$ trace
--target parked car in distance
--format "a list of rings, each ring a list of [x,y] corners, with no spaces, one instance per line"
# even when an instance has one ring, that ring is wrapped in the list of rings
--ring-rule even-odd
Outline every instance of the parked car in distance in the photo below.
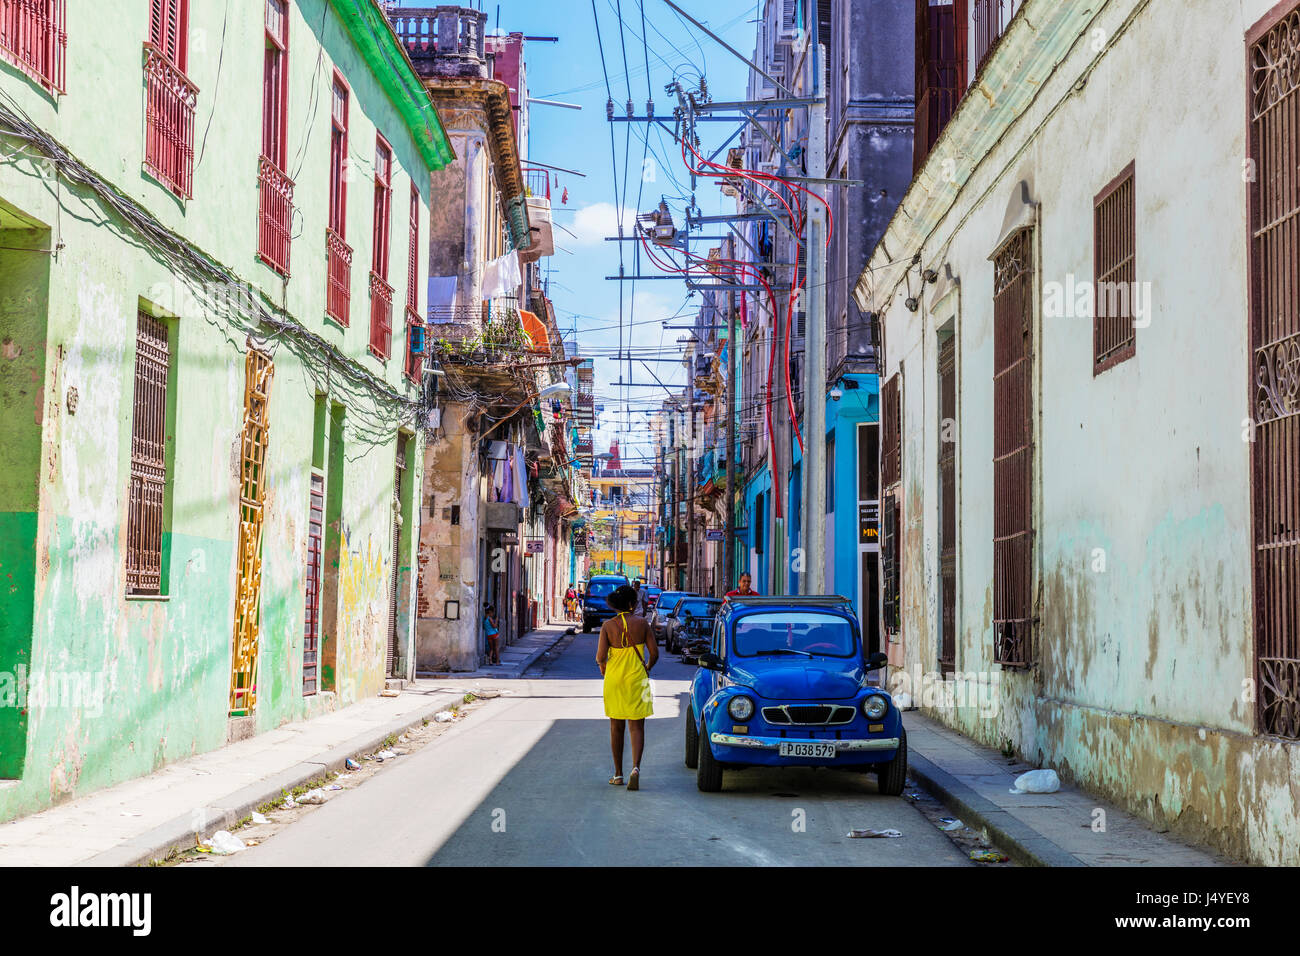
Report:
[[[694,592],[680,591],[664,591],[660,594],[654,613],[649,617],[649,622],[657,642],[663,645],[666,637],[666,619],[675,607],[677,602],[686,596],[697,596]]]
[[[615,612],[609,607],[606,599],[617,587],[631,584],[626,575],[616,574],[598,574],[590,577],[587,582],[582,608],[583,624],[583,633],[589,633],[594,627],[598,629],[603,622],[615,616]]]
[[[707,650],[710,642],[714,620],[723,602],[719,599],[693,596],[683,596],[667,619],[665,645],[671,653],[683,653],[683,660],[694,660],[697,654]]]
[[[868,673],[886,665],[884,653],[865,654],[859,623],[848,600],[839,596],[729,597],[718,612],[709,651],[701,653],[685,717],[685,763],[697,772],[697,789],[713,793],[722,789],[724,772],[754,767],[820,766],[875,774],[881,794],[897,796],[903,791],[907,767],[907,740],[900,714],[888,691],[867,682]]]

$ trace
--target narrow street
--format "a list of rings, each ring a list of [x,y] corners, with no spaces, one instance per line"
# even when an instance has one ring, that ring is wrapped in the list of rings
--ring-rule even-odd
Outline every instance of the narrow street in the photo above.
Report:
[[[483,683],[504,692],[443,735],[358,788],[346,791],[261,845],[212,863],[225,866],[594,865],[971,865],[967,857],[905,799],[879,796],[874,777],[808,769],[728,773],[722,794],[701,794],[683,760],[682,707],[694,667],[666,655],[655,669],[655,716],[649,721],[641,791],[632,793],[606,784],[609,773],[608,732],[594,660],[597,635],[579,633],[546,669],[535,668],[525,680]],[[851,828],[898,829],[902,839],[852,839],[846,835]],[[805,832],[795,832],[801,816]]]

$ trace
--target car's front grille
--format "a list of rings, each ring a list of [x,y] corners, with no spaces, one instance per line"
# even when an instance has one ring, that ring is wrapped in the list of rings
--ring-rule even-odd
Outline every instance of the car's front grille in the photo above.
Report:
[[[763,717],[769,724],[786,725],[825,725],[846,724],[853,721],[856,711],[854,707],[845,705],[780,705],[763,708]]]

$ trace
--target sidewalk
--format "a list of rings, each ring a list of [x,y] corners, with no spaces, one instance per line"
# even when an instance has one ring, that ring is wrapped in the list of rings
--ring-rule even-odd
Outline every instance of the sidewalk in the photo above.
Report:
[[[325,773],[342,769],[347,759],[377,750],[388,736],[422,724],[435,713],[461,701],[468,688],[415,681],[394,697],[376,697],[307,721],[296,722],[216,750],[171,764],[148,776],[119,784],[0,826],[0,866],[127,866],[165,857],[171,849],[193,847],[196,833],[206,837],[246,816],[258,806]],[[532,631],[503,653],[503,665],[472,673],[447,675],[455,679],[518,677],[564,635],[565,624]]]
[[[557,621],[540,626],[501,651],[501,664],[497,666],[484,666],[472,672],[417,671],[417,679],[452,679],[457,680],[474,678],[515,679],[522,677],[528,669],[565,636],[567,629],[575,626],[570,622]]]
[[[1010,794],[1016,776],[1035,768],[977,743],[916,711],[907,711],[903,719],[908,733],[909,770],[916,781],[974,829],[986,827],[993,842],[1020,864],[1035,866],[1226,866],[1234,863],[1207,849],[1196,848],[1153,830],[1148,823],[1063,781],[1059,792],[1048,794]],[[1105,831],[1093,831],[1094,811],[1099,808],[1105,811]]]

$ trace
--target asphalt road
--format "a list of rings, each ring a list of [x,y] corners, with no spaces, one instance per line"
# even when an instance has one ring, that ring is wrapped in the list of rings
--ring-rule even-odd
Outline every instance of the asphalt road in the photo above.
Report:
[[[438,738],[355,789],[348,790],[262,844],[220,862],[226,866],[472,865],[851,865],[896,866],[971,865],[966,857],[906,800],[878,795],[874,776],[815,769],[728,771],[721,794],[703,794],[696,789],[695,773],[684,766],[682,713],[693,668],[665,655],[655,670],[655,716],[649,720],[640,791],[607,785],[612,768],[598,672],[594,663],[596,635],[578,635],[553,663],[519,681],[481,682],[504,692]],[[850,839],[850,828],[898,829],[903,838]]]

